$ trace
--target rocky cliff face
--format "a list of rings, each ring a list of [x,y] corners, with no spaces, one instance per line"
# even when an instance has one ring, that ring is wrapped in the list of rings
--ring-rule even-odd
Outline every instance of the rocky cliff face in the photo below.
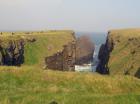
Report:
[[[0,39],[0,65],[3,66],[19,66],[24,63],[25,55],[24,57],[25,49],[25,44],[27,43],[31,44],[29,43],[32,43],[36,41],[36,39],[32,37],[28,37],[15,35],[9,35],[5,36],[1,36]]]
[[[53,55],[54,56],[46,57],[46,59],[45,60],[47,68],[55,70],[68,71],[75,71],[75,65],[79,65],[86,64],[93,60],[94,46],[95,45],[84,37],[83,36],[81,40],[81,38],[69,43],[63,47],[65,48],[61,51],[63,52],[59,52]]]
[[[75,61],[75,50],[76,50],[75,46],[75,42],[71,42],[73,43],[68,43],[68,44],[64,46],[64,48],[62,52],[58,52],[52,56],[46,57],[45,60],[47,68],[55,70],[66,71],[74,71],[74,67],[76,59]]]
[[[64,46],[64,49],[62,53],[63,54],[62,58],[63,56],[63,70],[65,71],[69,70],[67,71],[74,71],[75,67],[76,59],[76,44],[74,40],[73,42],[69,43],[68,44]]]
[[[108,62],[110,57],[110,55],[114,47],[114,43],[112,37],[111,39],[110,33],[108,36],[105,44],[102,44],[100,48],[98,57],[100,61],[98,66],[97,67],[97,72],[101,73],[102,74],[109,74]]]
[[[102,74],[113,74],[132,75],[138,77],[140,77],[140,30],[138,29],[130,29],[128,30],[113,30],[108,33],[108,36],[105,44],[102,45],[100,49],[99,56],[100,62],[97,68],[97,72],[101,73]]]
[[[23,64],[24,60],[24,45],[25,43],[23,39],[19,39],[21,40],[5,40],[7,41],[0,40],[0,65],[16,66],[20,66],[19,65]]]

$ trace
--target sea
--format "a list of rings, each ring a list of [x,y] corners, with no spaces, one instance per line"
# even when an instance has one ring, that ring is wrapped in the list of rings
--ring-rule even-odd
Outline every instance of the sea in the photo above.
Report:
[[[81,36],[85,35],[89,37],[90,37],[91,41],[95,44],[95,51],[93,55],[93,63],[92,61],[89,65],[85,66],[86,65],[80,66],[76,65],[75,67],[76,71],[81,71],[79,72],[83,71],[89,72],[88,71],[92,72],[90,71],[95,72],[96,70],[96,68],[99,62],[98,57],[99,50],[101,45],[105,43],[107,35],[107,33],[104,33],[100,32],[102,33],[96,32],[76,32],[76,36],[77,38]]]

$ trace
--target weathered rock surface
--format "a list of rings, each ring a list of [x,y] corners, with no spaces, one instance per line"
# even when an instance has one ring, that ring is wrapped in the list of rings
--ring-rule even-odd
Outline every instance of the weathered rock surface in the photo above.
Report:
[[[68,71],[75,71],[75,65],[80,65],[88,63],[93,60],[94,46],[94,45],[89,39],[84,36],[80,38],[72,42],[71,42],[64,46],[64,50],[63,48],[62,52],[59,52],[53,55],[54,56],[46,57],[46,59],[45,60],[47,68],[55,70]]]
[[[129,29],[127,30],[113,30],[108,33],[108,36],[105,44],[102,45],[100,49],[99,56],[100,62],[97,68],[97,72],[101,73],[102,74],[113,74],[111,75],[117,74],[128,75],[132,75],[138,77],[140,77],[140,29]]]
[[[34,37],[21,35],[19,36],[20,35],[15,35],[13,34],[15,33],[11,33],[14,35],[10,35],[8,34],[10,33],[6,33],[9,35],[6,35],[6,34],[1,36],[0,39],[0,65],[3,66],[19,66],[24,63],[25,55],[24,57],[25,49],[25,45],[28,41],[29,44],[34,42],[37,40]]]
[[[105,44],[102,44],[100,48],[98,57],[100,61],[98,66],[97,67],[97,72],[101,73],[102,74],[109,74],[108,62],[110,57],[110,55],[114,47],[114,43],[112,38],[111,38],[109,34],[108,36]]]
[[[68,43],[68,44],[64,46],[64,48],[62,52],[58,52],[52,56],[47,57],[45,60],[47,67],[47,68],[55,70],[65,71],[69,70],[70,71],[74,71],[74,66],[76,61],[75,54],[76,54],[75,51],[76,51],[75,42],[71,42],[73,43]]]
[[[23,39],[19,39],[21,40],[5,40],[7,41],[0,40],[0,65],[17,66],[16,65],[18,66],[22,64],[23,64],[24,60],[24,47],[25,43]]]

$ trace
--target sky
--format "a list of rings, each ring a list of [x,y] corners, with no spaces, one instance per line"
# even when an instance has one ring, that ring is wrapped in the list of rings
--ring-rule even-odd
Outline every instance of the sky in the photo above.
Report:
[[[139,28],[140,26],[140,0],[0,0],[0,31],[27,31],[48,30],[52,30],[63,29],[79,31],[92,32],[105,32],[111,29],[126,28]]]

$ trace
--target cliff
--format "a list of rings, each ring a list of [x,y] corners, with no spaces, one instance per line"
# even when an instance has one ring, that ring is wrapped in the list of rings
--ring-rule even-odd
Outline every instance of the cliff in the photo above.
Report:
[[[106,43],[102,45],[99,52],[99,56],[100,62],[97,68],[97,72],[101,73],[102,74],[108,74],[112,75],[116,74],[131,75],[138,77],[140,77],[140,29],[127,29],[123,30],[115,30],[109,31],[107,38]]]
[[[16,66],[18,66],[24,63],[24,46],[25,44],[23,39],[16,40],[12,39],[8,40],[4,40],[0,39],[0,65]]]
[[[75,67],[74,69],[75,65],[74,67],[76,61],[75,54],[76,56],[75,50],[76,52],[76,45],[74,40],[73,42],[71,42],[66,45],[64,45],[63,50],[60,52],[58,52],[51,56],[47,57],[46,58],[45,60],[46,64],[46,68],[52,69],[53,70],[68,71],[74,71]]]
[[[36,41],[36,39],[32,37],[15,35],[1,35],[0,38],[0,65],[3,66],[19,66],[23,64],[24,64],[26,56],[25,55],[25,50],[26,44],[30,44]]]
[[[63,50],[63,46],[74,40],[75,40],[74,33],[73,31],[49,31],[43,32],[43,31],[41,32],[1,32],[0,35],[0,65],[11,66],[19,66],[23,64],[26,65],[38,65],[42,67],[45,65],[45,57],[51,56],[52,55],[58,52]]]
[[[92,61],[94,50],[94,45],[88,38],[84,36],[77,39],[76,40],[75,35],[73,31],[49,31],[45,32],[10,32],[1,32],[0,39],[0,65],[11,66],[19,66],[23,64],[26,65],[38,65],[48,69],[66,71],[74,71],[76,63],[78,65],[89,63],[91,61]]]
[[[46,61],[46,67],[50,69],[56,70],[67,71],[75,71],[75,65],[79,65],[86,64],[90,63],[93,59],[94,48],[95,48],[93,43],[85,36],[83,36],[79,38],[74,40],[74,41],[67,43],[69,44],[64,45],[63,50],[61,52],[57,52],[57,53],[51,56],[47,57],[46,58],[45,63]]]

